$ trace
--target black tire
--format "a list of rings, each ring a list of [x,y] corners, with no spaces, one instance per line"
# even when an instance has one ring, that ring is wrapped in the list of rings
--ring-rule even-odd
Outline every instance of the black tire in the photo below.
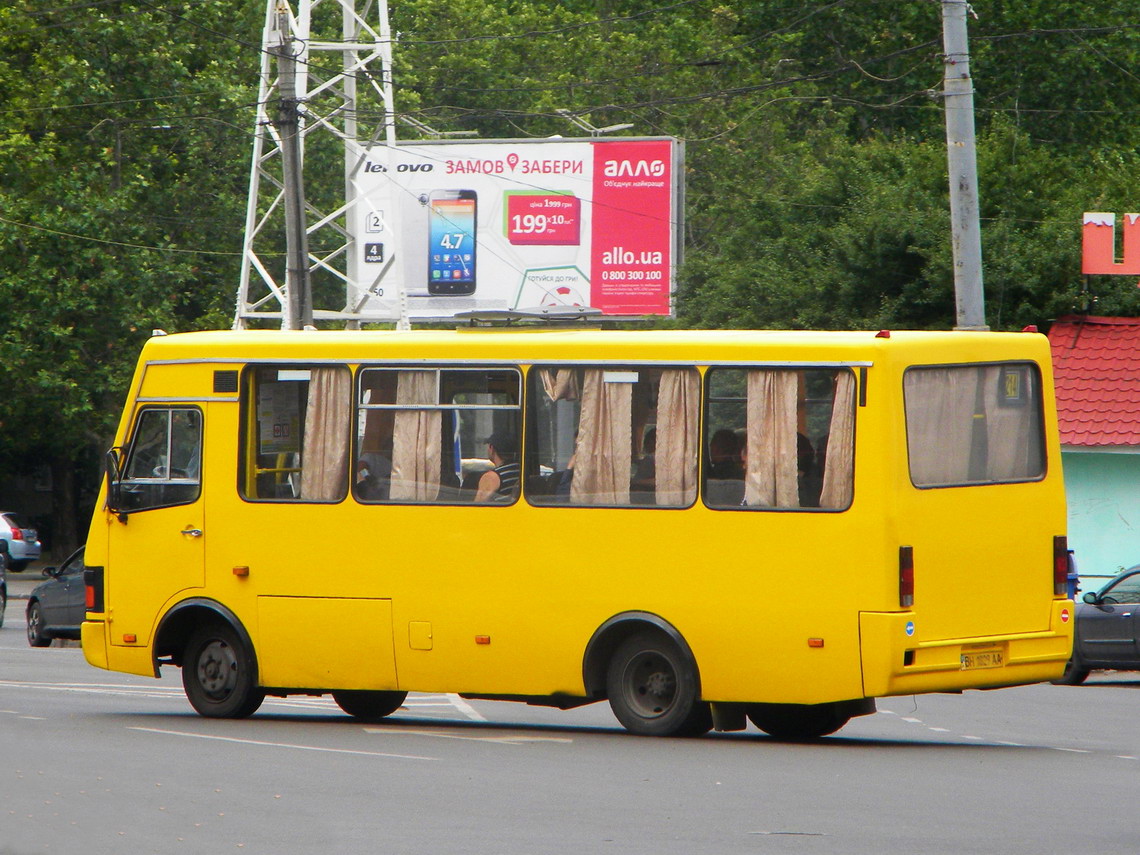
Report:
[[[28,567],[30,562],[27,560],[13,560],[9,559],[8,570],[15,572],[23,572]]]
[[[361,720],[374,721],[382,719],[398,710],[407,697],[407,692],[390,691],[346,690],[333,692],[332,696],[337,705],[346,713]]]
[[[215,718],[244,718],[253,714],[264,700],[265,693],[256,683],[256,669],[253,654],[241,641],[236,631],[227,624],[214,624],[199,628],[191,637],[185,649],[182,664],[182,677],[185,693],[190,703],[201,716]]]
[[[1051,682],[1055,685],[1074,686],[1084,683],[1090,673],[1090,669],[1083,667],[1074,654],[1066,664],[1065,669],[1062,676]]]
[[[31,600],[27,608],[26,615],[26,628],[28,641],[31,647],[48,647],[51,643],[51,638],[45,634],[42,612],[38,600]]]
[[[748,717],[756,727],[775,738],[792,741],[815,739],[835,732],[844,726],[852,717],[835,704],[826,703],[813,705],[797,704],[756,704],[749,708]]]
[[[631,636],[619,645],[610,662],[607,673],[607,692],[610,706],[620,723],[632,733],[649,736],[694,736],[709,732],[712,726],[711,708],[698,698],[698,677],[675,643],[660,633],[645,632]]]

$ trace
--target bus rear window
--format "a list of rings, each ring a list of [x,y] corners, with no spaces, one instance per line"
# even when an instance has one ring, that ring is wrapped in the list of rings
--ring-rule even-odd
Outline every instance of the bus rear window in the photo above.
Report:
[[[1003,363],[999,364],[922,366],[908,369],[904,377],[904,392],[909,470],[912,482],[917,488],[1019,482],[1040,479],[1045,473],[1045,463],[1040,372],[1033,363]]]

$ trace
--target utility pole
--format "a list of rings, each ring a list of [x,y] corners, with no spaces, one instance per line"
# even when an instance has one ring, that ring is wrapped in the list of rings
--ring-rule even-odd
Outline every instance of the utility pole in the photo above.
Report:
[[[270,48],[278,63],[278,109],[273,122],[280,139],[286,227],[286,247],[287,263],[285,289],[286,304],[280,328],[296,330],[313,325],[312,297],[309,278],[308,249],[301,150],[300,103],[296,93],[296,61],[287,6],[282,1],[277,8],[275,22],[279,37],[277,45]]]
[[[971,11],[967,0],[941,0],[944,35],[944,96],[947,145],[956,313],[956,330],[988,330],[985,317],[977,178],[975,130],[972,77],[970,73],[966,14]]]

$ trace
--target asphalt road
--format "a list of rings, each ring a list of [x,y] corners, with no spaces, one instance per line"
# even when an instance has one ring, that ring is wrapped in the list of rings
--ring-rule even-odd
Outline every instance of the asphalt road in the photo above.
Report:
[[[158,680],[93,670],[75,648],[30,649],[24,637],[21,606],[12,603],[0,637],[0,855],[71,852],[98,853],[463,853],[647,853],[794,853],[1136,853],[1138,847],[1135,796],[1140,775],[1140,734],[1135,725],[1140,683],[1097,674],[1085,687],[1036,686],[982,693],[883,699],[878,714],[852,721],[839,735],[808,744],[781,743],[752,730],[685,740],[644,739],[625,734],[603,704],[565,712],[437,695],[415,695],[383,725],[359,725],[324,698],[269,699],[258,714],[246,721],[210,721],[192,714],[175,668]]]

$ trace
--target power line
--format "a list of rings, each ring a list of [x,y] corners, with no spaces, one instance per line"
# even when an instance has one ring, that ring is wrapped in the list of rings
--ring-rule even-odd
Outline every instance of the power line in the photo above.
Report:
[[[234,252],[211,250],[197,250],[155,246],[104,239],[54,229],[14,220],[0,216],[0,222],[17,227],[49,234],[98,244],[168,253],[221,256],[242,256],[241,251]]]

